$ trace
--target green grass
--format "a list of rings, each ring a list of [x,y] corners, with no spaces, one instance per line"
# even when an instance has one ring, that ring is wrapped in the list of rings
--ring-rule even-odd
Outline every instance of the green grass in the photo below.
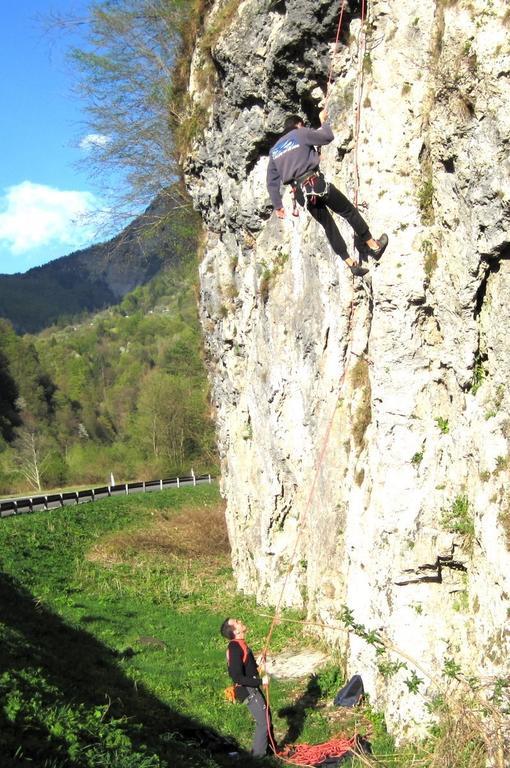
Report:
[[[228,683],[225,666],[225,643],[217,631],[224,616],[240,614],[250,628],[249,642],[255,649],[261,648],[269,625],[251,598],[235,595],[218,492],[214,485],[115,499],[2,520],[0,526],[0,641],[0,752],[2,768],[9,766],[147,768],[195,766],[205,768],[229,764],[229,758],[210,749],[215,740],[231,739],[236,749],[249,750],[254,726],[245,707],[224,702],[223,690]],[[286,733],[311,742],[325,740],[332,730],[327,707],[316,703],[342,680],[330,671],[323,678],[302,683],[273,681],[270,698],[279,737]],[[271,650],[298,646],[299,625],[276,626]],[[246,753],[241,764],[248,766],[253,762]],[[306,687],[320,691],[312,700]]]
[[[200,748],[204,726],[215,730],[223,718],[222,733],[248,735],[238,709],[228,710],[221,700],[222,689],[227,682],[224,672],[224,647],[217,630],[224,613],[241,611],[250,620],[248,609],[214,580],[231,582],[224,553],[204,559],[209,572],[199,573],[192,556],[163,558],[148,549],[129,552],[129,538],[141,529],[145,535],[153,519],[170,520],[189,505],[212,513],[219,504],[215,487],[200,487],[123,500],[116,499],[4,521],[0,528],[2,621],[0,628],[3,649],[0,672],[3,707],[0,716],[2,766],[32,764],[52,766],[156,766],[221,765]],[[115,533],[122,531],[120,562],[115,562]],[[225,605],[217,606],[214,596],[217,589],[225,593]],[[253,621],[256,637],[262,635],[262,621]],[[106,559],[96,558],[108,542]],[[185,578],[189,583],[188,589],[180,589]],[[96,553],[91,561],[85,557],[88,552]]]

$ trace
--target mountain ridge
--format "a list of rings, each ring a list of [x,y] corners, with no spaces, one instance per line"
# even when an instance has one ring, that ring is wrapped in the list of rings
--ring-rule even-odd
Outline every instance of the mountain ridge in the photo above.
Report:
[[[18,333],[37,332],[55,323],[59,318],[76,316],[82,312],[96,311],[117,303],[128,293],[138,286],[146,283],[166,265],[177,264],[187,250],[194,247],[196,240],[196,215],[186,206],[182,207],[182,191],[172,189],[155,199],[147,209],[116,236],[107,241],[71,253],[23,273],[11,275],[0,274],[0,316],[10,321]]]

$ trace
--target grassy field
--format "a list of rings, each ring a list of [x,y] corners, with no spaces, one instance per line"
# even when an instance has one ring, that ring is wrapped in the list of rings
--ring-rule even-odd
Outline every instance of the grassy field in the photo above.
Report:
[[[259,649],[269,626],[252,599],[235,594],[221,501],[216,486],[199,487],[109,500],[4,520],[0,523],[1,600],[0,711],[0,765],[7,766],[132,768],[183,767],[211,768],[234,764],[228,750],[249,750],[253,725],[246,707],[225,703],[222,690],[229,683],[225,668],[225,642],[217,631],[225,615],[240,615],[250,627],[249,643]],[[300,684],[274,681],[270,689],[278,740],[322,741],[340,727],[326,704],[342,683],[338,669],[332,666],[317,676]],[[293,625],[278,625],[272,641],[272,651],[310,645]],[[383,730],[374,720],[381,748],[385,748]],[[247,754],[243,755],[241,765],[256,765]]]

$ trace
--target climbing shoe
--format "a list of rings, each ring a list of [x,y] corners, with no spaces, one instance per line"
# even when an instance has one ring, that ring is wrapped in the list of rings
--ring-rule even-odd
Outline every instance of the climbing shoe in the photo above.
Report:
[[[357,276],[362,277],[368,274],[369,270],[357,264],[356,265],[350,266],[351,274],[352,272],[353,276]]]
[[[376,260],[379,260],[383,254],[388,244],[388,237],[386,234],[382,234],[380,238],[377,241],[379,246],[376,250],[368,249],[369,254]]]

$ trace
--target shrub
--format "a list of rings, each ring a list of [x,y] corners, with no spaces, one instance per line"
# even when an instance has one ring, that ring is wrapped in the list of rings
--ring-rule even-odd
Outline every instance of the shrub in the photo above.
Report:
[[[415,466],[419,466],[421,462],[423,459],[423,451],[419,451],[421,452],[416,452],[411,459],[411,463]]]
[[[448,420],[441,417],[436,417],[435,421],[442,434],[448,434],[449,432],[449,424]]]
[[[472,383],[471,387],[471,391],[474,395],[478,391],[486,377],[487,373],[481,361],[478,361],[474,366]]]
[[[434,223],[434,211],[433,207],[434,187],[432,177],[432,171],[429,167],[426,172],[426,176],[418,191],[418,203],[421,213],[421,219],[423,224],[428,225]]]
[[[289,258],[289,254],[280,249],[279,249],[273,260],[271,267],[268,266],[265,262],[261,262],[262,269],[261,280],[259,287],[259,292],[264,303],[266,303],[269,296],[270,289],[277,277],[283,270],[285,265]]]
[[[504,531],[507,549],[510,551],[510,497],[508,494],[503,501],[500,508],[498,520]]]
[[[468,498],[464,495],[456,497],[449,510],[442,510],[441,523],[446,530],[451,533],[458,533],[471,539],[474,537],[474,521]]]

